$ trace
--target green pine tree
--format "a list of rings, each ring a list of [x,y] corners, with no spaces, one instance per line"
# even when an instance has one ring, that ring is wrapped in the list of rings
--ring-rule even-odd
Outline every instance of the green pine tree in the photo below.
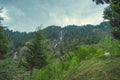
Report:
[[[31,41],[26,43],[26,49],[24,50],[25,52],[25,57],[23,61],[23,63],[24,61],[23,66],[29,70],[30,70],[30,80],[32,80],[33,70],[34,68],[39,69],[40,69],[46,65],[46,50],[44,49],[46,49],[44,37],[42,31],[43,30],[38,29],[35,33],[35,38]]]
[[[120,40],[120,0],[92,0],[96,2],[96,4],[102,3],[101,4],[107,3],[110,4],[104,11],[104,19],[110,20],[109,21],[110,25],[113,27],[114,27],[113,33],[112,31],[114,37],[119,40]]]
[[[9,50],[9,44],[7,39],[4,33],[4,28],[1,23],[1,22],[3,19],[0,15],[0,59],[4,58],[4,56]],[[0,9],[0,12],[3,12],[1,10],[3,9]]]

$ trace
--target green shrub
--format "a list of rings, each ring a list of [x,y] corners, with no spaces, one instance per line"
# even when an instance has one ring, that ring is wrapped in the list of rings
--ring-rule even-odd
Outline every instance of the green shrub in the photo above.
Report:
[[[101,41],[99,44],[99,47],[106,51],[107,52],[111,52],[109,53],[113,56],[118,55],[120,55],[120,42],[116,40],[111,37],[107,37],[102,40]]]
[[[90,45],[92,46],[87,46],[83,45],[85,46],[81,46],[75,51],[75,55],[79,58],[79,62],[80,61],[91,58],[95,57],[99,57],[103,56],[105,51],[103,49],[99,48],[96,46]]]

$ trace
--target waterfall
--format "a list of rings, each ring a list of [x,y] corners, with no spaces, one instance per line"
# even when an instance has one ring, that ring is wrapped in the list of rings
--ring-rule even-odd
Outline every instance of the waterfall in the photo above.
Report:
[[[19,52],[16,51],[13,56],[13,59],[16,59],[17,57],[17,53]]]
[[[62,41],[63,37],[63,30],[61,30],[60,35],[60,41]]]
[[[58,47],[56,46],[61,42],[59,42],[55,44],[54,48]]]
[[[63,30],[61,30],[60,33],[60,39],[59,37],[60,41],[57,41],[59,42],[55,44],[54,48],[55,48],[59,45],[57,44],[61,44],[60,43],[63,39]]]

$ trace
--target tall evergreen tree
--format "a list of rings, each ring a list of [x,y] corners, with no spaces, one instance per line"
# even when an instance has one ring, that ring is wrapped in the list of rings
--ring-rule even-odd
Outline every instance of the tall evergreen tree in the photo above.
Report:
[[[114,37],[119,40],[120,40],[120,1],[118,0],[94,0],[92,1],[96,1],[97,4],[101,3],[104,4],[105,2],[109,4],[110,4],[104,11],[104,18],[109,20],[110,25],[113,27],[115,27],[113,32],[112,32]]]
[[[4,28],[1,23],[1,22],[3,19],[0,15],[0,59],[2,59],[5,53],[6,54],[9,50],[8,41],[5,35],[4,34]],[[2,13],[2,7],[0,10],[0,13]]]
[[[24,63],[24,67],[28,69],[29,71],[30,69],[30,80],[32,80],[33,70],[34,68],[39,69],[40,69],[44,66],[46,65],[46,57],[45,52],[46,54],[45,48],[46,50],[44,37],[42,31],[43,30],[38,29],[35,33],[35,38],[31,41],[27,43],[26,44],[25,54]]]

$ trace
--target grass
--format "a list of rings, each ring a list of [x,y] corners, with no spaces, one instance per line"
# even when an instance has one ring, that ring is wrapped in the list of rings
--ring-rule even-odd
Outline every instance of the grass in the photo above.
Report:
[[[77,69],[75,69],[68,71],[66,75],[64,76],[64,80],[120,80],[120,58],[110,58],[102,59],[98,58],[100,59],[92,58],[94,59],[85,60],[79,63]]]

